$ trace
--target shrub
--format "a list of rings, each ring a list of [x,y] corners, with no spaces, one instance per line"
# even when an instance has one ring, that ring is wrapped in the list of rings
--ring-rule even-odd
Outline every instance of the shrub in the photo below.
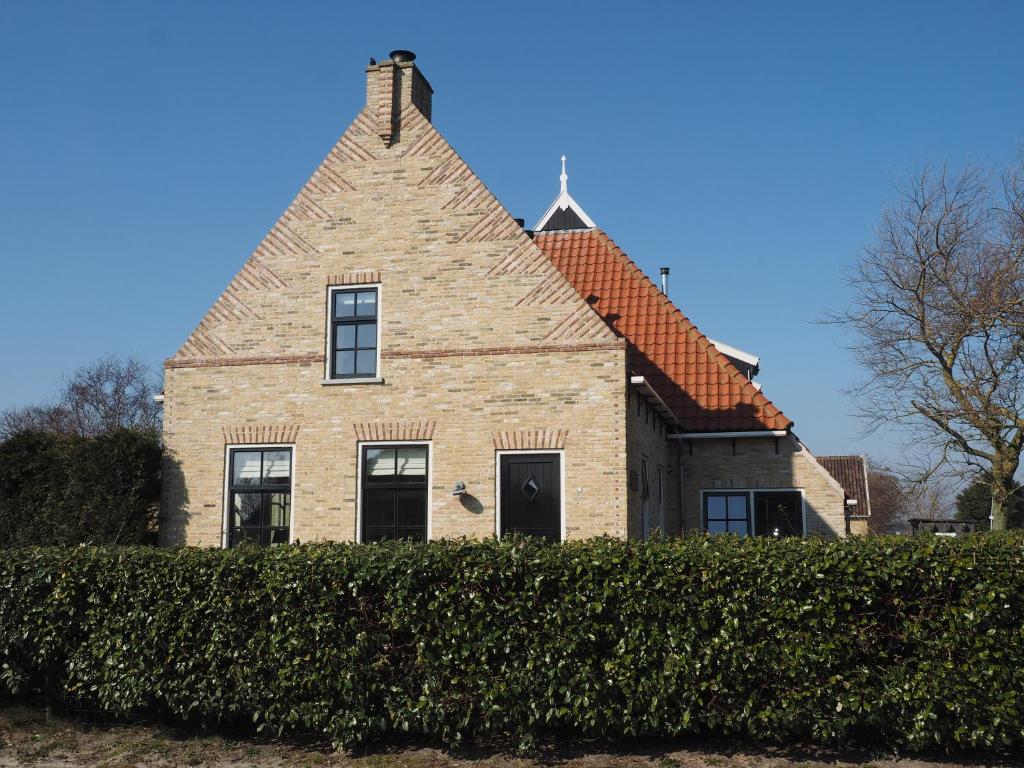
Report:
[[[155,433],[117,429],[95,437],[87,438],[40,432],[22,432],[0,444],[0,547],[54,544],[136,544],[148,541],[159,496],[159,473],[161,450]]]
[[[645,543],[600,539],[551,546],[528,540],[297,546],[224,550],[121,548],[26,549],[0,551],[0,694],[46,694],[74,706],[284,732],[322,732],[340,746],[403,732],[443,740],[509,740],[523,747],[559,736],[621,738],[713,733],[773,740],[860,741],[896,747],[1020,745],[1024,739],[1024,535],[988,535],[960,539],[758,540],[698,536]]]

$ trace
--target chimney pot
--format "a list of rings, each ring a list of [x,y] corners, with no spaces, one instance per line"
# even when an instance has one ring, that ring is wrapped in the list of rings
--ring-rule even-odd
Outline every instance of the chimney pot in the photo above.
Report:
[[[412,62],[417,58],[414,52],[408,50],[398,49],[399,50],[394,50],[389,53],[389,57],[396,63]]]
[[[670,271],[670,267],[661,267],[660,269],[662,293],[667,297],[668,295],[668,278]]]

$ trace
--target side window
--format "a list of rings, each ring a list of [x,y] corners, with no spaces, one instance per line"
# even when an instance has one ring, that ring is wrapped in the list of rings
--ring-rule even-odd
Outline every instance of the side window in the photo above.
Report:
[[[329,288],[330,329],[328,349],[329,379],[373,378],[378,375],[379,324],[378,299],[378,289],[374,287],[359,287],[355,288]]]
[[[244,541],[262,545],[289,543],[292,485],[292,452],[290,448],[248,448],[230,449],[228,487],[228,546],[233,548]]]
[[[704,515],[705,529],[710,533],[733,533],[743,536],[750,535],[749,497],[747,493],[705,493],[704,498]]]

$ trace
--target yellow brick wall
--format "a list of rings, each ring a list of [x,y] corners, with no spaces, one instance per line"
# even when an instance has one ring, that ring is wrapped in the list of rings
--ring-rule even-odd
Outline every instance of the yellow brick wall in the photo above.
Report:
[[[845,536],[845,498],[839,485],[817,462],[804,446],[791,436],[776,438],[698,439],[681,442],[682,468],[684,491],[684,526],[689,531],[703,530],[703,516],[700,491],[704,490],[783,489],[798,489],[804,492],[807,533],[834,536]]]
[[[660,468],[662,475],[662,491],[664,498],[662,534],[671,535],[680,533],[680,503],[678,453],[676,448],[666,437],[671,430],[663,419],[644,399],[638,390],[632,389],[628,397],[626,430],[628,450],[628,529],[630,538],[640,538],[643,533],[641,488],[643,484],[641,466],[646,459],[651,490],[650,504],[655,507],[658,502],[658,473]]]
[[[398,95],[400,114],[385,142],[372,103],[359,115],[179,351],[166,363],[164,437],[168,449],[161,514],[162,541],[167,544],[220,545],[224,508],[225,445],[231,442],[294,441],[293,537],[302,540],[355,538],[357,442],[370,435],[429,437],[432,445],[431,518],[433,536],[494,534],[496,446],[510,444],[565,449],[566,534],[571,538],[601,534],[626,536],[625,348],[420,112],[407,87]],[[381,360],[378,384],[324,384],[328,285],[364,282],[380,285]],[[453,499],[450,488],[458,480],[466,481],[471,498]]]

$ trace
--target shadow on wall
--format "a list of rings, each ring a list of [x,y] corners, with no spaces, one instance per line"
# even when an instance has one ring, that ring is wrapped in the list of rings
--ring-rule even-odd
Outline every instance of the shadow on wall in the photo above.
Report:
[[[464,493],[458,496],[460,505],[466,510],[474,514],[481,514],[484,510],[484,505],[478,498],[468,493]]]
[[[188,493],[181,464],[170,449],[165,449],[161,469],[161,497],[158,524],[159,531],[158,540],[160,547],[177,547],[184,546],[186,541],[186,532],[191,516]]]

